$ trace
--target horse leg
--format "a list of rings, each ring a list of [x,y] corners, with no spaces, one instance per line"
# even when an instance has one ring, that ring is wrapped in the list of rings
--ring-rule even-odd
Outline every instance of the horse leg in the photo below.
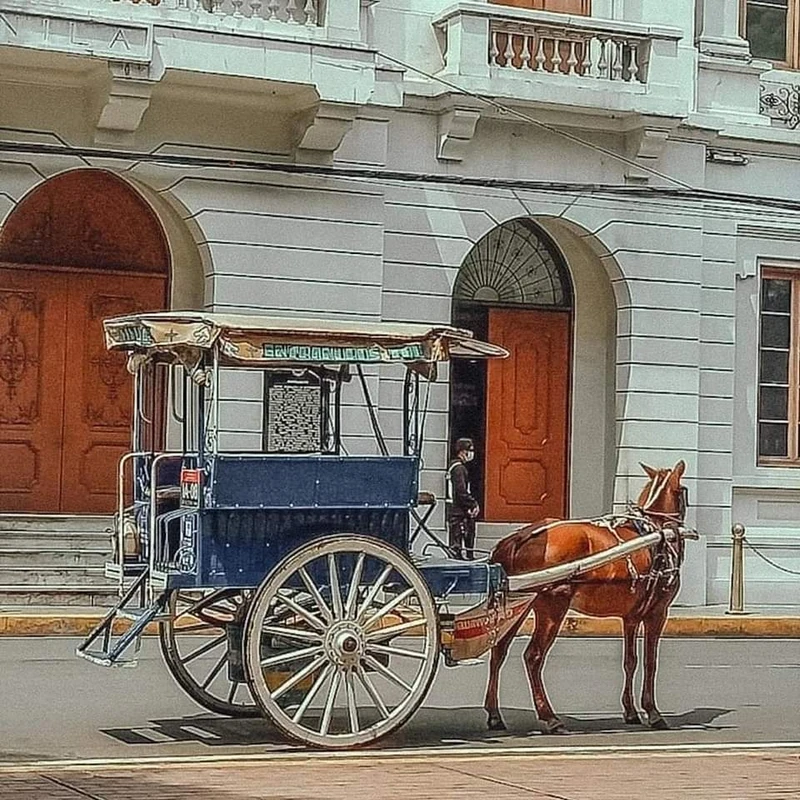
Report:
[[[572,592],[569,586],[546,593],[540,594],[533,605],[536,618],[535,628],[530,642],[524,653],[524,659],[531,689],[534,704],[538,717],[545,727],[545,734],[565,734],[569,732],[564,724],[556,715],[549,701],[544,684],[542,674],[546,656],[554,641],[570,605]]]
[[[655,698],[655,680],[656,676],[659,641],[666,623],[668,603],[657,605],[643,621],[644,631],[644,662],[645,672],[642,693],[642,706],[647,716],[648,725],[652,728],[658,730],[666,730],[668,725],[656,707]]]
[[[635,708],[633,697],[633,683],[638,661],[636,643],[636,636],[639,625],[639,619],[634,620],[626,617],[623,621],[624,641],[624,652],[623,663],[625,680],[622,696],[622,702],[625,724],[641,725],[641,720]]]
[[[487,725],[489,730],[496,731],[507,730],[499,709],[499,677],[500,671],[515,637],[528,615],[525,612],[506,634],[491,650],[489,677],[484,706],[488,716]]]

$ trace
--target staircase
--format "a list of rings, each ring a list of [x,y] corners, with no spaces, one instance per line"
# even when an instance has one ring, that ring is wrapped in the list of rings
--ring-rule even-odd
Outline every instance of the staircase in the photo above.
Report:
[[[0,514],[0,607],[51,606],[110,606],[117,600],[117,584],[104,576],[104,565],[111,553],[110,529],[113,522],[111,516],[67,516]]]

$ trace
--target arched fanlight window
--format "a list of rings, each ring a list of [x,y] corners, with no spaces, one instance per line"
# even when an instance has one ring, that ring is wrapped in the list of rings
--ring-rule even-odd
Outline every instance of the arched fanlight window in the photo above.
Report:
[[[459,303],[490,305],[521,305],[532,307],[570,308],[572,304],[571,282],[562,258],[545,233],[529,220],[519,219],[507,222],[495,228],[475,244],[463,263],[458,275],[454,289],[454,299]]]

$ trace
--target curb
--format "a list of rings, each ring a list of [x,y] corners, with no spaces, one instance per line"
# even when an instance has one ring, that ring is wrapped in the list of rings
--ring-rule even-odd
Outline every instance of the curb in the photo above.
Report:
[[[764,616],[737,615],[720,617],[674,617],[668,620],[664,633],[664,637],[683,638],[729,637],[782,638],[800,639],[800,617]],[[104,616],[100,614],[50,615],[15,613],[0,613],[0,636],[28,637],[47,636],[87,636]],[[567,616],[559,634],[568,637],[622,637],[621,620],[614,618],[594,618],[579,616]],[[530,618],[522,627],[519,636],[530,635],[535,622]],[[120,619],[114,626],[114,633],[123,632],[130,623]],[[148,636],[157,634],[158,628],[157,623],[150,623],[145,632]]]

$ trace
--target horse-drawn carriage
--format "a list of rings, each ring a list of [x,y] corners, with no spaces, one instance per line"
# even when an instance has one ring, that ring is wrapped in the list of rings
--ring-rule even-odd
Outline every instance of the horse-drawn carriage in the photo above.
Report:
[[[418,491],[428,397],[440,363],[454,357],[500,358],[507,352],[453,327],[319,321],[185,312],[160,312],[110,319],[104,324],[108,348],[126,353],[134,381],[132,450],[120,460],[114,558],[106,570],[119,581],[120,601],[78,649],[78,654],[104,666],[129,663],[149,625],[157,622],[164,661],[181,687],[207,710],[234,716],[264,715],[290,738],[314,746],[341,748],[371,743],[400,727],[424,701],[442,656],[449,667],[495,649],[517,630],[538,594],[571,579],[673,538],[659,525],[620,538],[602,553],[574,553],[568,563],[541,564],[519,576],[499,559],[456,561],[426,522],[431,498]],[[229,430],[243,404],[236,401],[246,385],[261,429],[245,450]],[[379,412],[371,399],[377,389],[393,396],[397,412]],[[421,531],[431,540],[423,552],[412,544]],[[374,450],[366,454],[364,428],[371,428]],[[122,631],[118,619],[130,620]]]

